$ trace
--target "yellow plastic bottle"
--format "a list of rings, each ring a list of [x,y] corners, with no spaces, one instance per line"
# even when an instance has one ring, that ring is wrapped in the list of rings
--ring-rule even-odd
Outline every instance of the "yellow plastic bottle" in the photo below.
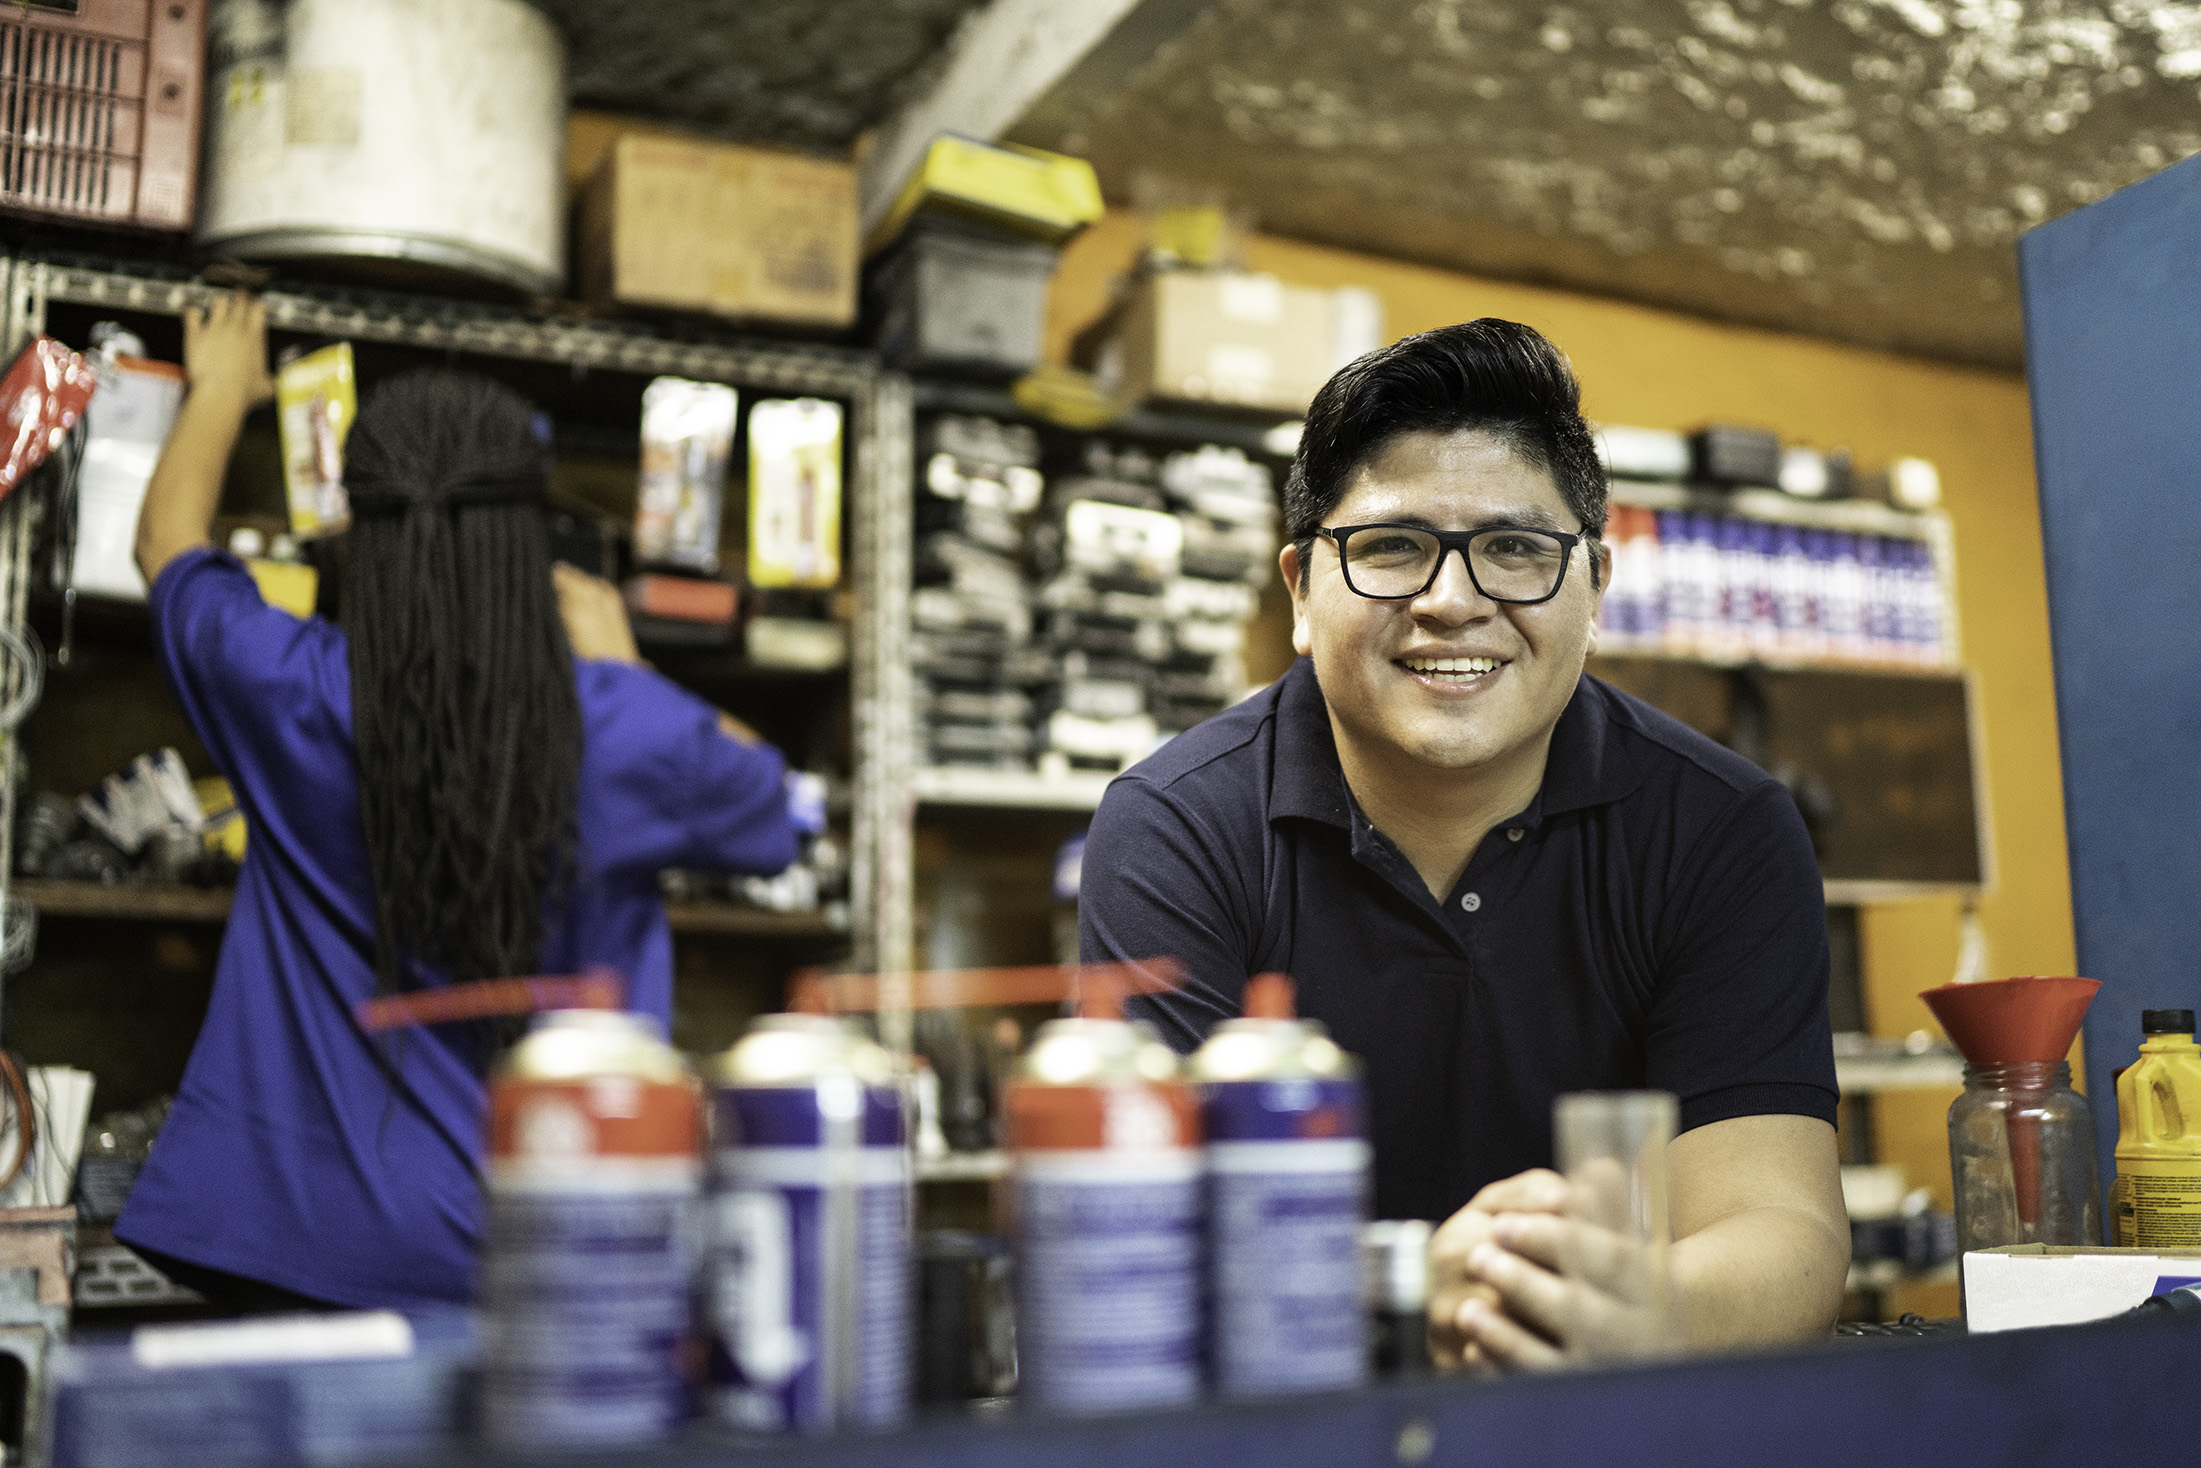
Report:
[[[2194,1039],[2195,1019],[2192,1010],[2146,1010],[2142,1017],[2144,1036],[2137,1061],[2122,1072],[2116,1084],[2120,1136],[2115,1154],[2118,1174],[2110,1195],[2114,1244],[2147,1248],[2201,1248],[2201,1048]]]

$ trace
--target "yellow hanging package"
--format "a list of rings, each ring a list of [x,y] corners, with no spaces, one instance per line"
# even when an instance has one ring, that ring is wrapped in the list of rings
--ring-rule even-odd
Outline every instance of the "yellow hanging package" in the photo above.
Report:
[[[358,406],[351,344],[339,343],[293,359],[280,367],[276,378],[278,420],[290,527],[294,536],[309,537],[330,534],[348,527],[350,516],[343,480],[343,447]]]
[[[758,588],[826,589],[840,580],[842,408],[836,403],[818,399],[762,400],[753,407],[749,421],[750,469],[748,579]]]

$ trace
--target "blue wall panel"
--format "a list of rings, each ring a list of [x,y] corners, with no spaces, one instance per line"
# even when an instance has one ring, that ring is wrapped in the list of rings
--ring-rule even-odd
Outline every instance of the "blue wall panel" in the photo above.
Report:
[[[2142,1008],[2201,1008],[2201,159],[2197,157],[2028,234],[2020,243],[2029,375],[2048,578],[2057,707],[2080,972],[2104,982],[2085,1029],[2087,1068],[2107,1185],[2115,1138],[2112,1072],[2135,1057]],[[1993,566],[1966,565],[1966,577],[1997,574]]]

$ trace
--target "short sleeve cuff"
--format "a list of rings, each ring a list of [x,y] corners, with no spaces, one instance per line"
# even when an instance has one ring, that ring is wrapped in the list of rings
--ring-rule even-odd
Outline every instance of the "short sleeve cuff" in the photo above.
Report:
[[[1679,1129],[1686,1132],[1711,1123],[1741,1117],[1764,1115],[1797,1115],[1813,1117],[1836,1125],[1838,1092],[1818,1085],[1790,1083],[1735,1085],[1688,1098],[1680,1104]]]

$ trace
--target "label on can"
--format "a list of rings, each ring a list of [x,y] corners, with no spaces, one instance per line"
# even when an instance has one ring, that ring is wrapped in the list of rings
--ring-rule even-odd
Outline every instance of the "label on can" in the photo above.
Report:
[[[1213,1315],[1210,1333],[1211,1371],[1218,1391],[1242,1395],[1350,1388],[1366,1379],[1368,1352],[1358,1241],[1365,1217],[1370,1151],[1360,1133],[1360,1087],[1352,1080],[1283,1079],[1219,1083],[1204,1088],[1203,1116],[1207,1133],[1209,1270]]]
[[[1018,1267],[1018,1349],[1021,1392],[1041,1407],[1062,1410],[1111,1410],[1163,1406],[1193,1401],[1199,1392],[1200,1158],[1187,1149],[1031,1151],[1017,1159]]]
[[[911,1197],[901,1098],[891,1088],[862,1088],[844,1080],[845,1099],[833,1087],[728,1087],[714,1101],[720,1144],[714,1151],[709,1230],[712,1415],[727,1426],[754,1431],[810,1431],[838,1426],[887,1427],[906,1418],[911,1400]]]
[[[687,1414],[687,1384],[681,1365],[691,1319],[693,1211],[700,1179],[699,1122],[694,1092],[686,1086],[611,1075],[575,1082],[502,1081],[493,1092],[487,1247],[482,1291],[488,1340],[482,1407],[490,1439],[505,1445],[602,1444],[646,1441],[672,1435]]]
[[[2130,1244],[2142,1248],[2201,1248],[2201,1172],[2192,1158],[2119,1158],[2116,1207],[2120,1215],[2129,1208]]]

